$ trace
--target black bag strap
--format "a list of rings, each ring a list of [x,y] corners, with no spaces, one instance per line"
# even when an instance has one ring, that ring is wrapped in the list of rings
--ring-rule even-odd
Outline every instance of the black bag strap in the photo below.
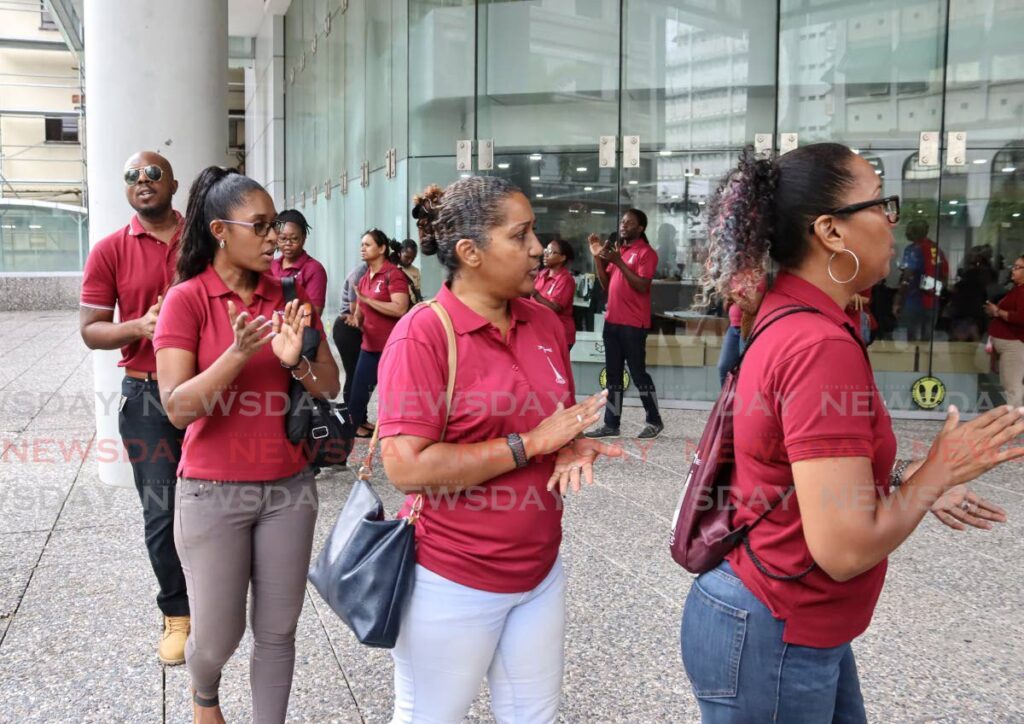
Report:
[[[316,356],[317,350],[320,340],[320,331],[310,325],[303,330],[303,341],[302,354],[311,359]],[[284,299],[286,304],[291,302],[298,298],[297,295],[296,285],[294,277],[288,276],[280,278]]]
[[[769,571],[754,552],[749,541],[749,533],[768,515],[781,504],[785,502],[795,491],[795,481],[784,492],[777,502],[766,509],[751,523],[747,525],[742,538],[744,546],[756,568],[764,575],[772,579],[782,581],[797,580],[807,575],[816,567],[816,563],[812,562],[806,569],[796,574],[788,575],[775,574]],[[771,314],[775,315],[768,318],[758,326],[751,336],[733,369],[733,374],[737,374],[743,358],[754,342],[766,329],[780,319],[793,314],[804,312],[823,314],[821,310],[814,307],[799,305],[787,305],[774,310]],[[843,327],[849,332],[864,354],[868,360],[866,347],[860,339],[851,324],[844,322]]]
[[[281,282],[285,303],[289,303],[297,298],[296,287],[294,277],[286,276],[281,278]]]

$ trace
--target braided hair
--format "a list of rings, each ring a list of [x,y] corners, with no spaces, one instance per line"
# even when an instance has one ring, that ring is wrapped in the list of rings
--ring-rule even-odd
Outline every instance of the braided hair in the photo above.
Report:
[[[450,281],[458,271],[459,262],[454,248],[460,239],[471,239],[482,248],[486,248],[489,230],[503,222],[502,201],[512,194],[521,192],[517,186],[502,178],[490,176],[471,176],[452,183],[443,191],[436,185],[429,186],[414,198],[413,214],[421,233],[421,251],[426,256],[436,255],[447,272],[447,277]]]

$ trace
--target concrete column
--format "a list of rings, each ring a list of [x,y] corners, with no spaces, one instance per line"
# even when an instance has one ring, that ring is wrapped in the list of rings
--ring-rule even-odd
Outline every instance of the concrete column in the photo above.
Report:
[[[90,245],[127,223],[133,213],[125,198],[122,175],[124,161],[137,150],[154,150],[168,157],[180,186],[173,205],[184,213],[190,183],[200,169],[224,161],[227,144],[228,3],[224,0],[175,0],[171,2],[139,2],[135,0],[84,0],[86,114]],[[117,428],[117,403],[122,374],[117,367],[118,351],[93,353],[96,398],[97,441],[120,440]],[[109,455],[100,454],[100,479],[109,484],[133,486],[130,466],[124,461],[108,462]]]

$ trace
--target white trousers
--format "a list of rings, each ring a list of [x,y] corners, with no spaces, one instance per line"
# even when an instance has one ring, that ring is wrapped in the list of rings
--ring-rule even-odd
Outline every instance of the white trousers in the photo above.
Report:
[[[392,723],[455,724],[462,721],[476,698],[485,675],[489,685],[493,713],[498,723],[542,724],[555,721],[559,710],[564,662],[565,576],[560,557],[546,578],[532,591],[512,594],[494,593],[462,586],[417,565],[415,587],[403,617],[399,638],[392,653],[395,663],[395,707]]]

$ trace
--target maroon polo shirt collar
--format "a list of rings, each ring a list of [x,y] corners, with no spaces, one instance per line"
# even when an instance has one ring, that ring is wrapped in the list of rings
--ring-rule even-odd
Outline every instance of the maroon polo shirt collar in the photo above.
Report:
[[[447,282],[442,285],[436,298],[450,315],[455,333],[462,335],[469,334],[491,324],[487,320],[464,304],[450,289]],[[521,299],[512,299],[509,304],[511,320],[510,329],[515,327],[520,322],[525,323],[530,321],[531,313],[528,302]]]
[[[820,311],[828,318],[841,326],[848,324],[850,320],[845,313],[831,297],[818,287],[796,275],[789,272],[780,272],[771,288],[771,291],[791,298],[801,305],[813,307]]]
[[[219,297],[236,294],[228,288],[211,263],[198,277],[209,297]],[[266,299],[270,299],[272,292],[270,278],[265,274],[260,274],[254,295]]]

